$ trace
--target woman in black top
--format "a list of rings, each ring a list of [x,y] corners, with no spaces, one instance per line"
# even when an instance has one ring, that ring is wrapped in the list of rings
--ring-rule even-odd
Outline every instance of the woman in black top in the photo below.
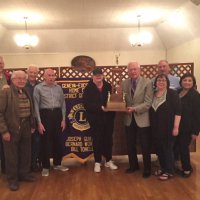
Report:
[[[174,163],[173,150],[174,142],[175,138],[178,134],[179,130],[178,131],[181,115],[181,109],[180,100],[177,93],[173,90],[169,88],[169,80],[167,76],[163,74],[159,74],[155,79],[154,85],[156,89],[154,94],[152,106],[150,109],[150,120],[152,132],[153,146],[155,147],[156,153],[158,157],[161,169],[157,171],[156,170],[155,175],[158,175],[160,180],[166,180],[173,176]]]
[[[93,74],[92,78],[89,82],[84,91],[83,96],[83,103],[86,110],[86,117],[90,125],[92,133],[93,141],[94,156],[95,160],[94,172],[101,172],[101,166],[102,156],[104,156],[106,160],[105,166],[113,170],[119,168],[113,163],[112,158],[112,144],[113,142],[112,137],[114,125],[114,112],[104,112],[104,108],[107,104],[108,94],[112,92],[111,84],[105,81],[102,71],[99,67],[93,70]]]
[[[191,175],[192,169],[190,162],[190,159],[189,146],[192,140],[196,140],[200,130],[200,95],[196,89],[196,82],[195,77],[191,74],[187,73],[182,76],[180,80],[180,84],[181,88],[179,92],[179,97],[181,98],[182,110],[182,116],[180,124],[178,139],[179,140],[177,140],[180,153],[180,155],[182,166],[183,171],[182,172],[182,176],[184,177],[188,177]]]

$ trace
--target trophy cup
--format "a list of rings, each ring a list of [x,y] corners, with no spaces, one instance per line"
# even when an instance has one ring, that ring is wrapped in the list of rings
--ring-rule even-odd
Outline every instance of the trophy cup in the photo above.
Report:
[[[127,110],[126,107],[125,99],[125,95],[122,90],[122,85],[121,87],[122,79],[121,75],[123,70],[118,67],[118,61],[119,55],[116,55],[116,64],[117,64],[116,68],[115,68],[111,70],[113,75],[114,76],[112,76],[114,80],[113,79],[112,86],[113,90],[111,94],[109,91],[108,96],[107,105],[105,109],[107,111],[114,111],[125,112]]]

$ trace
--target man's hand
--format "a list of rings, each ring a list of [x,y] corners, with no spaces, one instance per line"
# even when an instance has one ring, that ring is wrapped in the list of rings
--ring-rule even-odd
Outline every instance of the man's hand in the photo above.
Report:
[[[127,112],[130,113],[135,112],[135,111],[134,107],[127,107]]]
[[[66,123],[65,120],[62,120],[61,123],[62,133],[66,127]]]
[[[31,133],[32,135],[35,131],[35,128],[31,128]]]
[[[40,122],[38,125],[38,130],[40,134],[44,134],[45,130],[45,129],[42,123]]]
[[[10,89],[10,86],[6,84],[6,86],[5,84],[2,88],[2,90],[6,90]]]
[[[2,139],[5,141],[9,142],[11,140],[11,136],[9,132],[5,132],[7,133],[2,134]]]

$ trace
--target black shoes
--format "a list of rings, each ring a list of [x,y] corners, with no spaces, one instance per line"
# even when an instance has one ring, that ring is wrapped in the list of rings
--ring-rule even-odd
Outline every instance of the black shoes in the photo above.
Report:
[[[19,189],[19,185],[18,181],[13,181],[9,182],[9,189],[12,191],[17,191]],[[32,182],[36,181],[36,178],[35,177],[31,175],[28,175],[24,177],[20,177],[19,180],[22,181],[28,182]]]
[[[9,189],[12,191],[17,191],[19,189],[19,185],[18,182],[10,182],[9,185]]]
[[[36,181],[36,178],[35,177],[31,175],[26,175],[28,176],[22,177],[21,176],[20,181],[28,182],[32,182]]]
[[[125,173],[129,174],[134,173],[134,172],[139,170],[139,167],[135,167],[137,168],[130,168],[126,169]],[[147,178],[151,176],[151,173],[149,172],[144,172],[143,174],[143,178]]]
[[[130,174],[130,173],[134,173],[135,171],[139,170],[139,167],[135,168],[130,168],[126,169],[125,173]]]

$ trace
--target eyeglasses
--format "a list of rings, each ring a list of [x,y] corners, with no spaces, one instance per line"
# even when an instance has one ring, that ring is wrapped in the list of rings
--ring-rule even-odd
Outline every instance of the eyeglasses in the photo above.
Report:
[[[157,79],[157,82],[166,82],[166,79]]]
[[[26,81],[28,79],[20,77],[15,77],[17,78],[13,78],[19,81]]]

